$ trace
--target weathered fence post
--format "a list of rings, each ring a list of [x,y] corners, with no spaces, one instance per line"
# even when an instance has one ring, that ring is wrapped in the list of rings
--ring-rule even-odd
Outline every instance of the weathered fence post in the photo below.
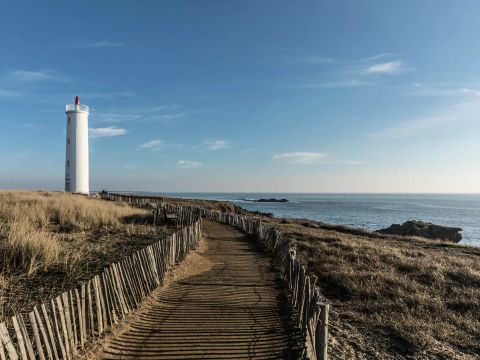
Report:
[[[173,234],[158,246],[152,246],[137,252],[127,261],[112,265],[110,269],[105,271],[113,277],[103,284],[111,281],[112,299],[113,309],[117,303],[122,316],[137,306],[137,298],[142,299],[154,289],[163,279],[165,271],[170,268],[183,258],[187,251],[195,248],[196,242],[201,235],[201,229],[191,228],[194,221],[197,227],[201,222],[201,216],[216,221],[234,226],[250,234],[255,234],[267,250],[271,251],[274,260],[274,264],[282,270],[291,293],[291,302],[298,315],[298,326],[304,331],[307,356],[312,359],[323,360],[327,359],[328,328],[328,320],[329,304],[318,302],[320,298],[319,291],[316,285],[316,276],[306,274],[304,265],[296,258],[296,250],[294,242],[273,227],[261,223],[260,219],[241,216],[234,213],[217,211],[198,207],[176,205],[169,203],[165,203],[165,199],[158,205],[158,199],[141,196],[135,196],[106,193],[108,199],[125,202],[137,206],[146,206],[151,200],[157,204],[156,208],[153,213],[153,224],[163,224],[167,219],[167,212],[174,212],[174,223],[182,229]],[[107,290],[107,306],[110,289]],[[137,271],[132,271],[135,267]]]
[[[318,321],[316,332],[316,337],[315,341],[316,345],[316,352],[317,360],[327,360],[328,331],[328,322],[329,304],[325,303],[318,303],[317,306],[319,306],[321,310],[319,322]]]

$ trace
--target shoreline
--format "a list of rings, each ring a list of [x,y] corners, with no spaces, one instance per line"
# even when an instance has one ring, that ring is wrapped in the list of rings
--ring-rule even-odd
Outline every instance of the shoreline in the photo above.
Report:
[[[356,234],[369,233],[377,234],[378,230],[384,229],[394,224],[401,224],[406,221],[413,220],[418,220],[432,223],[436,225],[451,227],[458,227],[462,228],[462,240],[457,243],[445,242],[461,246],[480,248],[480,229],[474,226],[474,230],[469,226],[452,222],[445,222],[417,215],[413,216],[403,216],[400,214],[396,217],[390,218],[391,222],[380,222],[380,214],[375,221],[375,225],[368,226],[363,220],[363,224],[357,224],[345,221],[334,222],[322,219],[320,215],[326,212],[325,208],[337,205],[335,204],[321,204],[322,208],[319,215],[315,214],[310,210],[312,201],[308,199],[289,199],[289,203],[276,203],[256,202],[246,201],[240,198],[232,199],[225,195],[233,195],[237,197],[243,196],[247,197],[253,193],[188,193],[190,192],[176,193],[132,192],[120,192],[120,193],[144,196],[149,197],[162,197],[191,201],[202,201],[225,202],[238,206],[248,212],[255,213],[256,211],[264,213],[269,213],[279,219],[289,219],[297,221],[311,221],[320,224],[324,227],[339,231]],[[271,197],[282,197],[285,193],[254,193],[258,198]],[[310,212],[296,210],[296,207],[308,207]],[[479,238],[473,237],[472,239],[471,233],[477,231]],[[299,212],[309,216],[294,216],[294,214]],[[363,219],[359,214],[348,214]],[[457,208],[447,209],[452,212],[457,211]],[[296,193],[304,195],[314,195],[309,193]],[[382,213],[388,213],[389,209],[382,211]],[[406,194],[400,194],[402,198]],[[370,194],[360,194],[367,196]]]

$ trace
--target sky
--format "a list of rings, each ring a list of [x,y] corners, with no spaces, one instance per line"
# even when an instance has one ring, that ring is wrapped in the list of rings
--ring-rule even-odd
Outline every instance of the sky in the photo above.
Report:
[[[77,94],[90,109],[90,190],[241,192],[396,192],[480,193],[480,2],[473,0],[455,1],[443,0],[367,1],[347,0],[135,1],[43,1],[0,1],[0,188],[64,189],[66,107]]]

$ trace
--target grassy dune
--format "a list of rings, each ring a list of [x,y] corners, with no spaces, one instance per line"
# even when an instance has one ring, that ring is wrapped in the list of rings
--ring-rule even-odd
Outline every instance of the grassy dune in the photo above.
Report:
[[[0,318],[11,315],[15,311],[28,310],[35,302],[58,294],[60,290],[68,288],[100,271],[105,265],[117,260],[135,249],[149,244],[165,234],[165,229],[146,226],[151,213],[121,204],[107,202],[69,194],[44,192],[12,191],[0,191],[0,258],[1,262],[0,291],[1,299]]]
[[[365,233],[351,233],[308,221],[271,221],[274,225],[296,240],[299,256],[306,265],[309,272],[317,274],[322,292],[332,304],[331,323],[331,358],[374,358],[378,359],[403,358],[480,359],[480,249],[417,238],[406,238]]]
[[[332,305],[331,313],[329,354],[332,359],[480,359],[480,248],[471,247],[412,237],[391,236],[310,221],[261,217],[263,222],[274,226],[296,241],[298,256],[307,267],[307,271],[318,276],[318,283],[323,294]],[[215,202],[210,202],[208,207],[217,206]],[[240,213],[244,211],[235,206],[235,211]]]

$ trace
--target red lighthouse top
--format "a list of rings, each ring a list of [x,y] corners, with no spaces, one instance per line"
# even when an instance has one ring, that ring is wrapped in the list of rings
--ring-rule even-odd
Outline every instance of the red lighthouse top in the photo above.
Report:
[[[79,96],[76,96],[75,99],[75,105],[80,105],[80,100]]]

